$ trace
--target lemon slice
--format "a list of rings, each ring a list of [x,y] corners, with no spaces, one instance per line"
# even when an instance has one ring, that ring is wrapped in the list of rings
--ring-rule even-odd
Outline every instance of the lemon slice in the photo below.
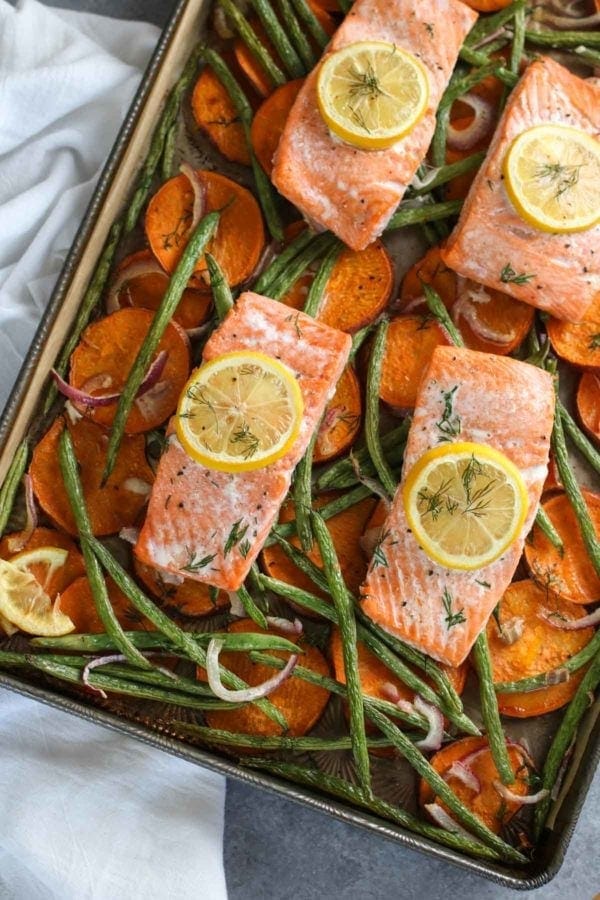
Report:
[[[501,453],[488,445],[461,442],[433,448],[419,459],[408,474],[403,489],[403,500],[408,522],[418,542],[429,557],[446,568],[470,570],[481,568],[496,560],[518,536],[524,524],[528,505],[528,495],[521,474],[515,465]]]
[[[237,351],[224,354],[203,365],[193,373],[182,394],[176,416],[176,432],[183,447],[190,456],[210,468],[231,472],[257,469],[269,465],[284,455],[291,448],[299,433],[303,410],[302,394],[292,371],[279,361],[262,353],[250,351]]]
[[[68,551],[63,548],[48,546],[43,546],[27,551],[23,551],[10,558],[10,562],[20,570],[32,574],[41,585],[45,591],[55,572],[65,564],[68,556]]]
[[[317,97],[320,113],[331,131],[348,143],[366,150],[377,150],[389,147],[409,132],[423,116],[428,106],[429,94],[429,76],[423,64],[412,54],[390,43],[374,41],[365,41],[351,44],[329,55],[321,65],[317,82]]]
[[[600,141],[584,131],[564,125],[547,124],[533,127],[520,134],[512,143],[504,159],[503,169],[507,191],[512,202],[521,217],[538,229],[548,232],[575,232],[588,229],[600,222]]]
[[[22,569],[12,562],[0,559],[0,615],[14,626],[27,633],[42,636],[60,636],[73,631],[75,626],[71,619],[60,611],[31,572]],[[43,548],[48,549],[60,550],[58,548]]]

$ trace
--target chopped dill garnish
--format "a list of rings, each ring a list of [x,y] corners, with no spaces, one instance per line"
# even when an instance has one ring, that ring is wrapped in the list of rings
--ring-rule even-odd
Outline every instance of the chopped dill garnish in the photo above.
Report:
[[[461,420],[459,416],[454,414],[453,406],[455,393],[459,389],[457,384],[452,389],[446,392],[442,392],[442,399],[444,403],[444,409],[440,420],[434,424],[442,434],[438,438],[438,442],[449,442],[460,434],[461,430]]]
[[[249,527],[249,523],[242,527],[243,518],[234,523],[224,546],[223,554],[225,558],[231,550],[243,540]]]
[[[503,283],[512,283],[519,285],[527,284],[530,280],[536,277],[534,274],[528,274],[524,273],[518,274],[516,272],[509,262],[503,268],[500,274],[500,281]]]
[[[460,611],[454,612],[452,610],[452,596],[447,587],[443,590],[442,600],[443,608],[446,613],[445,622],[449,631],[454,625],[465,623],[466,619],[464,615],[464,607]]]

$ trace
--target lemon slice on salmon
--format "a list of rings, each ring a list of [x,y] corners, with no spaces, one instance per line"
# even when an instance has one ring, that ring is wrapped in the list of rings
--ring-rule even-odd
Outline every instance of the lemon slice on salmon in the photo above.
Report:
[[[503,168],[507,192],[519,215],[534,227],[546,232],[575,232],[589,229],[600,222],[600,141],[582,130],[563,125],[547,124],[533,127],[520,134],[512,143],[504,159]]]
[[[0,560],[0,616],[19,629],[30,634],[42,636],[61,636],[73,631],[75,626],[71,619],[60,611],[59,604],[51,599],[36,578],[23,563],[23,559],[17,559],[12,561]],[[44,565],[49,568],[56,568],[64,564],[68,552],[60,548],[44,547],[30,552],[36,556],[37,566],[42,562],[42,551],[45,551]]]
[[[321,115],[332,132],[348,143],[365,150],[379,150],[391,146],[409,132],[423,116],[428,106],[429,94],[429,76],[423,64],[412,54],[390,43],[375,41],[365,41],[351,44],[327,56],[320,68],[317,83],[317,100]]]
[[[409,472],[403,487],[403,501],[409,525],[421,547],[432,560],[447,568],[469,570],[479,569],[491,563],[501,555],[519,535],[526,517],[528,505],[527,491],[519,470],[506,456],[488,445],[460,441],[436,447],[424,454]]]
[[[298,437],[303,414],[303,399],[297,380],[292,371],[278,360],[261,353],[252,351],[236,351],[224,354],[204,364],[193,373],[181,396],[176,416],[176,433],[183,447],[190,456],[209,468],[230,472],[253,470],[269,465],[286,454]]]

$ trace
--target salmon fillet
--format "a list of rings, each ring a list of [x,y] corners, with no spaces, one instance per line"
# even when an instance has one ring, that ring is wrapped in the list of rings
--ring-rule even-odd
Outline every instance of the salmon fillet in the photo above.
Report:
[[[357,41],[372,40],[390,42],[418,57],[428,70],[430,91],[428,108],[424,116],[408,135],[386,150],[366,151],[350,146],[331,134],[317,107],[316,86],[318,67],[309,75],[292,108],[274,159],[273,182],[280,192],[296,206],[310,223],[321,229],[329,229],[354,250],[362,250],[381,234],[426,154],[435,128],[435,113],[456,62],[460,47],[478,15],[464,4],[455,0],[357,0],[327,47],[329,53]]]
[[[524,540],[534,520],[546,474],[554,408],[554,392],[551,376],[537,367],[505,357],[452,347],[437,347],[421,384],[405,454],[403,478],[426,451],[439,445],[445,438],[439,423],[451,421],[456,440],[489,444],[503,453],[519,467],[528,491],[529,503],[526,521],[518,538],[496,561],[481,569],[472,571],[448,570],[432,561],[419,546],[408,526],[399,487],[384,527],[380,550],[372,559],[362,591],[364,612],[386,630],[445,664],[456,667],[463,662],[511,580],[521,555]],[[451,611],[463,613],[464,622],[448,623],[448,613],[442,601],[450,595]]]
[[[168,448],[161,458],[150,498],[146,519],[135,548],[136,557],[147,565],[228,590],[236,590],[242,585],[278,514],[279,508],[288,491],[294,468],[302,456],[344,369],[351,346],[351,337],[270,299],[248,292],[241,295],[234,308],[207,342],[203,355],[205,362],[233,350],[259,350],[279,359],[296,373],[304,402],[303,418],[299,437],[286,455],[269,466],[253,471],[229,473],[209,469],[191,459],[185,452],[174,434],[170,435]]]
[[[551,313],[555,317],[574,322],[580,321],[600,288],[600,225],[582,232],[568,234],[548,233],[537,229],[522,219],[513,206],[503,185],[502,163],[512,141],[525,130],[539,124],[554,123],[573,126],[597,137],[600,133],[600,85],[580,79],[550,58],[543,58],[531,64],[510,97],[491,143],[487,157],[476,177],[455,228],[442,255],[446,264],[460,274]],[[530,276],[522,284],[502,280],[501,275],[508,265],[514,276]]]

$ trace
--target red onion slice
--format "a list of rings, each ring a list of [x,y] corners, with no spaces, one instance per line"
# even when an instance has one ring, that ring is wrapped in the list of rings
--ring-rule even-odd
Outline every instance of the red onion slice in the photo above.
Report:
[[[16,538],[11,541],[11,552],[18,553],[25,547],[37,525],[38,520],[33,489],[32,480],[29,474],[24,474],[23,480],[25,499],[26,520],[24,529],[20,532]]]
[[[452,319],[458,326],[458,320],[462,317],[473,331],[480,339],[485,340],[501,345],[510,344],[516,336],[514,330],[507,333],[498,331],[485,324],[477,315],[474,304],[487,304],[492,300],[484,287],[480,285],[473,287],[470,281],[460,276],[457,279],[457,286],[458,298],[452,307]]]
[[[52,368],[51,374],[60,392],[71,401],[87,408],[91,409],[108,406],[116,402],[120,398],[120,393],[114,393],[102,396],[94,396],[69,384]],[[156,357],[150,366],[136,396],[141,397],[149,391],[156,384],[164,369],[168,358],[168,351],[163,350]]]
[[[469,93],[461,97],[459,101],[472,108],[474,115],[473,120],[463,129],[459,129],[449,123],[447,133],[447,141],[449,148],[457,150],[468,150],[481,140],[491,131],[494,117],[492,107],[489,102],[475,94]]]
[[[508,645],[512,645],[522,636],[524,628],[524,619],[516,617],[504,623],[503,623],[500,629],[500,637],[503,642]]]
[[[121,308],[119,297],[120,292],[123,286],[129,282],[138,278],[150,275],[161,275],[166,281],[167,277],[165,272],[155,260],[144,259],[133,261],[118,272],[114,281],[111,286],[106,303],[106,309],[109,314],[115,312]]]
[[[555,628],[560,630],[573,631],[581,630],[585,628],[594,626],[600,622],[600,607],[588,615],[578,619],[565,619],[564,617],[550,614],[541,616],[543,619]]]
[[[453,777],[459,780],[465,785],[474,791],[478,794],[481,792],[481,783],[479,779],[472,770],[461,761],[455,761],[449,769],[444,774],[444,780]]]
[[[180,171],[189,181],[193,192],[194,200],[193,198],[192,220],[188,230],[188,235],[195,229],[198,223],[205,213],[206,205],[206,184],[195,169],[187,163],[183,162],[180,166]]]
[[[429,723],[429,731],[424,739],[415,743],[415,746],[424,752],[435,751],[439,749],[442,743],[444,730],[444,717],[440,710],[424,701],[419,694],[417,695],[413,705],[416,712],[421,714],[426,717]]]
[[[360,483],[367,487],[377,496],[385,503],[386,511],[389,511],[391,503],[389,495],[380,482],[376,479],[362,473],[358,460],[351,450],[349,456],[354,475]]]
[[[291,621],[282,617],[270,616],[266,616],[267,623],[273,627],[285,633],[292,634],[299,636],[303,633],[303,623],[297,618]]]
[[[223,641],[217,638],[212,638],[208,646],[206,657],[206,669],[209,685],[215,696],[227,702],[237,703],[242,702],[250,702],[268,696],[289,678],[299,658],[297,654],[292,654],[283,669],[260,685],[239,690],[230,690],[224,686],[221,680],[219,668],[219,656],[223,646]]]
[[[523,805],[534,805],[546,797],[549,793],[547,789],[542,789],[534,794],[522,795],[516,794],[498,780],[493,780],[493,786],[500,795],[505,800]]]
[[[425,810],[434,821],[442,828],[446,830],[463,836],[472,839],[472,835],[458,823],[437,803],[431,803],[424,806]]]
[[[92,670],[99,667],[113,663],[126,662],[127,658],[121,654],[110,654],[90,660],[85,666],[82,672],[82,682],[90,689],[100,694],[103,699],[107,699],[107,695],[103,689],[89,683],[89,675]],[[176,681],[177,677],[171,670],[162,667],[155,667],[158,671]],[[165,654],[150,652],[141,654],[146,658],[163,655]]]

